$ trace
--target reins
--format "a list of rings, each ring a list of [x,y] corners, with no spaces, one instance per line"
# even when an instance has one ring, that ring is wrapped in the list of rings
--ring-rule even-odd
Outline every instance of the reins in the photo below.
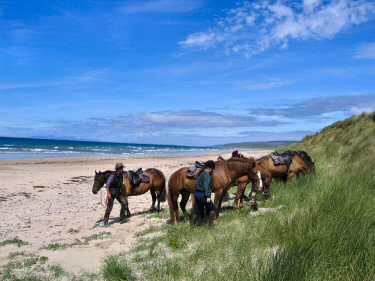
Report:
[[[108,196],[106,199],[104,204],[103,202],[102,189],[100,189],[100,203],[104,209],[105,207],[106,209],[108,202]]]

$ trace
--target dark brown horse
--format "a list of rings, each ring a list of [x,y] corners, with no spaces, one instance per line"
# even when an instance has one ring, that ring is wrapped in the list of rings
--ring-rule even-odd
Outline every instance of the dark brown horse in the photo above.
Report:
[[[212,190],[215,195],[214,203],[217,209],[215,219],[218,217],[223,198],[229,188],[234,185],[238,178],[245,176],[247,176],[251,179],[254,179],[255,174],[253,170],[255,163],[254,159],[241,159],[220,160],[215,162],[215,169],[212,175]],[[171,223],[174,224],[180,220],[177,200],[180,194],[182,195],[180,206],[186,222],[190,220],[188,213],[186,211],[186,206],[190,194],[195,192],[195,179],[187,179],[187,167],[183,167],[176,171],[170,176],[168,184],[168,197],[167,195],[171,218]]]
[[[290,163],[289,170],[286,164],[276,165],[275,166],[273,161],[272,156],[266,156],[262,157],[257,160],[258,163],[269,171],[273,179],[274,178],[280,178],[286,181],[286,180],[291,178],[295,175],[297,175],[301,173],[306,174],[311,170],[309,166],[304,160],[298,153],[294,153],[291,164]]]
[[[125,200],[130,196],[134,196],[143,194],[150,190],[152,198],[152,205],[149,212],[160,211],[160,202],[166,202],[166,180],[164,174],[160,170],[153,168],[149,169],[145,170],[150,178],[150,182],[147,183],[143,182],[136,186],[133,191],[128,177],[128,175],[125,171],[123,174],[123,188],[121,192]],[[92,193],[97,194],[106,181],[109,176],[114,171],[97,172],[95,171],[94,183],[92,189]],[[156,209],[155,207],[156,198],[158,202]]]
[[[310,171],[314,172],[315,170],[315,162],[313,162],[311,158],[306,151],[302,150],[297,150],[299,151],[293,151],[296,153],[300,156],[309,167],[310,169]]]

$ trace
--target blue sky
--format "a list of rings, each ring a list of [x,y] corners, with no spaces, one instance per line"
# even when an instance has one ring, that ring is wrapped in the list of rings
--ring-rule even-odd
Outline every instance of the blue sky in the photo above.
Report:
[[[201,0],[109,1],[27,1],[0,1],[0,136],[58,138],[142,143],[203,145],[245,141],[297,140],[334,122],[352,115],[375,110],[375,1],[223,1]]]

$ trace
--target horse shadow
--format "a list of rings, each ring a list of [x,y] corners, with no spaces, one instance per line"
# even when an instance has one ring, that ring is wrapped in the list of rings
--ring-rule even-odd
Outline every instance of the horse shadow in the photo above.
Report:
[[[132,213],[131,214],[130,218],[126,218],[128,219],[128,222],[133,216],[137,216],[149,214],[157,214],[158,212],[156,211],[152,212],[149,210],[142,210],[144,211],[140,211]],[[120,223],[120,218],[119,216],[117,217],[110,217],[108,223],[108,225],[111,225],[116,223]],[[97,220],[96,223],[101,223],[103,219],[102,217],[101,219]],[[164,211],[164,208],[160,208],[160,212]]]

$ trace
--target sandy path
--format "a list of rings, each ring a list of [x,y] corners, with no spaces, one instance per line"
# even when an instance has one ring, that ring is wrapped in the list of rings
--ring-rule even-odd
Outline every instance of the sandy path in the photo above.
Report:
[[[87,157],[20,159],[0,160],[0,207],[1,211],[0,230],[0,241],[17,237],[31,244],[19,248],[13,244],[0,247],[0,265],[7,263],[9,252],[22,251],[48,257],[51,262],[59,264],[66,270],[77,274],[82,270],[94,272],[99,270],[102,259],[107,255],[129,250],[137,242],[134,234],[147,228],[151,225],[159,225],[167,223],[167,219],[148,218],[146,213],[151,204],[151,195],[147,193],[143,195],[129,198],[129,206],[133,215],[126,224],[118,224],[119,204],[115,203],[110,219],[113,223],[109,228],[95,227],[97,222],[104,214],[104,209],[99,202],[99,195],[93,195],[91,189],[94,171],[112,169],[116,162],[123,162],[127,169],[147,168],[155,167],[163,171],[168,179],[171,173],[180,167],[193,164],[197,160],[216,159],[219,154],[227,158],[231,155],[223,152],[192,156],[150,157]],[[110,232],[111,235],[101,240],[94,240],[85,245],[70,247],[53,251],[39,249],[52,243],[72,243],[77,239],[88,237],[102,231]],[[260,157],[270,152],[265,150],[244,152],[246,156]],[[168,208],[166,201],[161,207]]]

